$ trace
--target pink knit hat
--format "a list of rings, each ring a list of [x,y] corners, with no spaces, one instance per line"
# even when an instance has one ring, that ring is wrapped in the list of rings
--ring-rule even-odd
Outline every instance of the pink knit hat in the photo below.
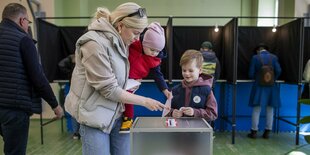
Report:
[[[145,32],[142,44],[143,46],[154,49],[158,51],[160,51],[164,48],[165,44],[165,37],[164,30],[158,22],[152,22],[147,28],[149,29]]]

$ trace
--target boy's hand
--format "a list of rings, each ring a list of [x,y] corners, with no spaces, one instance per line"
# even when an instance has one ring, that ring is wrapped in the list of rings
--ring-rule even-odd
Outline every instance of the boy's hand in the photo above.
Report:
[[[174,109],[172,113],[172,117],[177,118],[179,118],[183,116],[183,112],[180,110]]]
[[[194,114],[194,109],[190,107],[181,107],[180,109],[183,113],[184,114],[189,116],[193,116]]]

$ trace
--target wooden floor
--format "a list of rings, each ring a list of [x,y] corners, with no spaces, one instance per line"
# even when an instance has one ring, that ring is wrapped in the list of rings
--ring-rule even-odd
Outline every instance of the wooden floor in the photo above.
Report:
[[[310,155],[310,145],[307,145],[302,136],[300,136],[300,145],[296,146],[295,143],[295,133],[286,133],[272,134],[270,139],[267,140],[260,138],[254,140],[246,137],[247,132],[237,132],[235,139],[235,144],[231,144],[231,132],[215,132],[215,136],[213,148],[213,154],[216,155],[283,155],[287,154],[292,155]],[[78,155],[82,154],[81,143],[79,140],[73,140],[70,134],[66,132],[61,133],[61,123],[62,122],[58,121],[51,123],[44,127],[44,143],[45,144],[41,145],[40,134],[40,128],[38,120],[32,120],[30,126],[30,133],[28,143],[27,151],[27,155]],[[3,142],[4,141],[0,140],[0,154],[3,154]],[[295,149],[298,150],[294,152],[290,152]]]

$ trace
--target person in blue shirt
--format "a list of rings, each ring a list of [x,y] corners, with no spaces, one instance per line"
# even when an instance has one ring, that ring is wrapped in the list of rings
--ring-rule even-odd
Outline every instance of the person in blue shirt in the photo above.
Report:
[[[273,67],[274,73],[274,81],[279,78],[281,72],[281,68],[278,59],[277,55],[271,54],[268,50],[268,46],[262,43],[257,46],[255,50],[257,54],[253,56],[250,63],[249,74],[250,78],[255,80],[251,91],[249,105],[251,107],[253,107],[252,116],[252,123],[251,132],[247,136],[254,139],[257,138],[257,134],[260,114],[262,106],[266,108],[266,124],[264,132],[262,137],[268,140],[271,129],[272,131],[274,108],[280,107],[280,97],[279,86],[275,83],[269,86],[265,86],[260,84],[260,71],[263,64],[271,63],[270,65]]]

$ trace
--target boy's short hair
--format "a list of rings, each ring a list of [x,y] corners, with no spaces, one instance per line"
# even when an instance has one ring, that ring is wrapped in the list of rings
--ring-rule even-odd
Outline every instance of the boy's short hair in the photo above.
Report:
[[[194,60],[196,60],[196,65],[198,68],[202,68],[201,67],[203,63],[203,56],[200,51],[195,50],[191,49],[187,50],[183,53],[183,54],[180,60],[180,65],[182,68],[182,65],[186,64],[193,61]]]

